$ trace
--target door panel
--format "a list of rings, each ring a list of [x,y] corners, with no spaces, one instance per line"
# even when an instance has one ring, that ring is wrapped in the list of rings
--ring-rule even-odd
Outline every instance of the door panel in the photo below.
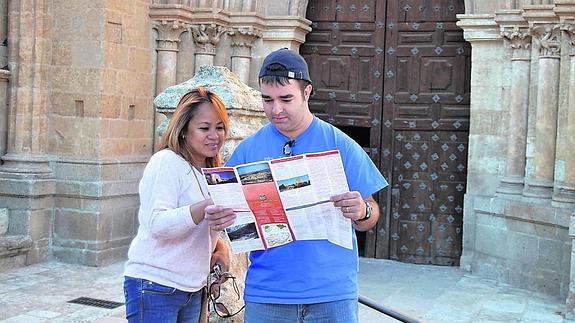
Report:
[[[457,265],[461,252],[463,197],[466,181],[467,148],[468,136],[466,132],[413,130],[395,131],[394,146],[393,180],[394,202],[392,206],[390,258],[412,263],[429,263],[441,265]]]
[[[390,223],[390,258],[413,263],[426,263],[442,265],[458,265],[461,252],[463,205],[463,196],[466,184],[469,116],[470,68],[470,45],[464,41],[462,31],[456,24],[456,14],[464,12],[463,1],[450,1],[446,0],[424,1],[389,1],[387,27],[383,118],[384,130],[382,134],[383,152],[389,157],[381,163],[392,163],[392,186],[393,194]],[[384,138],[392,138],[392,144]]]

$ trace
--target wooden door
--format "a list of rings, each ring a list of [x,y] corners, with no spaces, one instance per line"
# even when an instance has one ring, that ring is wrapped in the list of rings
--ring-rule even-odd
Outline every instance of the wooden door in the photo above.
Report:
[[[470,45],[464,41],[462,30],[455,25],[457,14],[464,12],[463,0],[314,1],[309,0],[307,18],[313,21],[312,29],[300,51],[308,62],[316,94],[311,98],[310,107],[315,114],[346,131],[365,147],[391,185],[391,189],[382,191],[379,199],[382,215],[377,227],[365,236],[365,256],[396,259],[407,262],[447,265],[458,265],[461,252],[463,197],[466,185],[470,79]]]
[[[381,129],[385,27],[385,16],[387,1],[377,0],[309,0],[306,17],[312,21],[312,32],[307,35],[306,41],[300,48],[300,52],[308,63],[315,91],[310,100],[310,108],[315,115],[335,125],[351,136],[362,145],[376,164],[380,165]],[[362,255],[375,257],[377,250],[384,255],[387,251],[387,233],[382,227],[371,231],[362,236]],[[380,204],[383,214],[388,213],[386,200]]]

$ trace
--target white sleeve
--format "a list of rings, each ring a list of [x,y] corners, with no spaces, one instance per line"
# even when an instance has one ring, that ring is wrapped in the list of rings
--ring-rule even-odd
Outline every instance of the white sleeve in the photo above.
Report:
[[[190,212],[188,204],[182,205],[181,198],[185,188],[185,170],[179,165],[168,155],[165,155],[160,158],[153,161],[149,168],[147,166],[140,184],[140,196],[141,202],[140,221],[149,228],[149,231],[154,238],[159,239],[168,239],[177,238],[185,234],[189,234],[191,229],[198,226],[193,221]]]

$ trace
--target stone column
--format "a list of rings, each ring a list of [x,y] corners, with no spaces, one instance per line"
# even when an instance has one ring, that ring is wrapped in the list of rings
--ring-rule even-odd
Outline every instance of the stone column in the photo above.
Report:
[[[457,15],[458,20],[457,25],[463,29],[465,40],[471,44],[472,48],[471,59],[471,87],[474,91],[470,103],[470,110],[473,117],[470,120],[468,175],[463,227],[463,251],[460,260],[460,265],[462,269],[469,271],[480,261],[481,255],[476,256],[476,242],[481,239],[477,227],[477,223],[481,216],[474,207],[476,199],[480,201],[484,196],[494,194],[499,181],[497,165],[494,161],[504,154],[499,147],[503,147],[506,138],[493,136],[492,121],[501,119],[502,110],[501,106],[504,82],[501,67],[504,63],[505,50],[502,45],[500,27],[494,20],[492,15],[469,15]]]
[[[198,72],[200,67],[204,65],[214,65],[215,50],[216,46],[219,42],[221,35],[225,32],[226,28],[222,26],[213,23],[211,24],[206,24],[192,25],[191,29],[194,41],[196,45],[195,62],[194,71]]]
[[[180,40],[180,36],[187,28],[186,23],[176,20],[168,21],[164,20],[162,21],[158,21],[154,24],[154,28],[158,31],[157,48],[157,69],[156,90],[156,94],[160,93],[168,87],[176,84],[177,53]]]
[[[557,118],[559,83],[560,51],[561,47],[560,38],[560,28],[558,24],[535,25],[532,30],[535,41],[540,50],[540,55],[538,59],[538,81],[536,108],[535,138],[534,167],[533,172],[527,182],[527,187],[524,193],[525,196],[539,198],[551,198],[553,192],[555,164],[557,129]]]
[[[8,75],[4,72],[1,78],[4,85],[8,85],[8,108],[11,116],[6,121],[8,129],[5,148],[6,154],[1,157],[3,163],[0,167],[0,208],[5,208],[9,218],[9,226],[5,236],[0,236],[0,258],[2,263],[8,262],[15,267],[47,260],[50,252],[51,227],[44,225],[51,223],[53,211],[52,207],[55,190],[54,172],[51,166],[53,159],[48,153],[48,121],[51,85],[50,65],[52,61],[51,20],[45,18],[51,16],[50,7],[41,1],[21,0],[8,2],[8,69],[10,73],[10,81],[6,83]],[[18,242],[26,240],[26,246]],[[0,104],[6,105],[5,99]]]
[[[177,78],[177,58],[180,36],[183,32],[187,30],[187,24],[178,20],[162,20],[154,22],[154,27],[158,32],[157,45],[156,49],[157,53],[156,88],[155,92],[156,96],[168,87],[176,84]],[[164,115],[156,112],[154,119],[155,128],[162,124],[166,119]],[[154,151],[159,148],[161,137],[159,133],[155,133],[154,138]]]
[[[562,25],[563,36],[568,46],[562,48],[569,50],[569,76],[567,88],[568,97],[566,130],[565,137],[565,149],[567,152],[564,157],[564,175],[563,182],[559,183],[555,189],[553,199],[555,201],[570,203],[575,203],[575,155],[572,148],[575,147],[575,0],[555,0],[556,4],[554,11],[560,18]],[[575,316],[575,214],[571,214],[569,226],[569,237],[571,241],[571,260],[569,288],[567,294],[566,303],[565,318],[573,320]]]
[[[0,157],[6,153],[8,126],[8,96],[7,98],[8,81],[11,73],[5,69],[8,63],[6,42],[7,40],[8,10],[8,0],[0,0]]]
[[[7,93],[9,81],[10,73],[9,71],[0,68],[0,156],[2,156],[6,153],[7,149],[8,127],[8,108],[7,99],[8,101]]]
[[[567,90],[568,101],[567,110],[567,119],[565,133],[565,148],[567,152],[564,156],[564,176],[563,181],[559,182],[554,191],[553,200],[556,201],[570,203],[575,203],[575,155],[573,152],[575,145],[575,0],[558,1],[555,11],[561,17],[562,23],[561,28],[563,32],[563,37],[567,46],[563,47],[569,51],[568,65],[569,75]]]
[[[560,202],[575,203],[575,155],[572,147],[575,147],[575,24],[572,23],[563,25],[565,36],[569,39],[570,47],[570,74],[568,88],[569,97],[568,100],[569,104],[567,114],[568,114],[567,127],[567,144],[569,153],[565,156],[565,177],[563,182],[558,184],[554,193],[553,199]],[[575,319],[575,224],[575,216],[571,216],[569,228],[569,236],[572,244],[571,253],[571,260],[570,281],[568,293],[566,301],[566,310],[565,317],[569,319]],[[575,1],[573,1],[574,7],[575,10]]]
[[[499,193],[518,195],[522,194],[524,187],[524,182],[526,159],[526,150],[527,124],[529,100],[530,58],[531,37],[527,28],[519,27],[516,26],[511,28],[502,28],[501,35],[506,39],[508,44],[512,50],[511,67],[511,82],[509,116],[509,120],[507,148],[505,175],[501,180],[498,190]]]
[[[7,36],[8,14],[8,0],[0,0],[0,69],[4,69],[7,64],[8,59],[7,56],[8,55],[7,51],[7,47],[5,42],[7,41]]]
[[[0,174],[4,172],[38,176],[42,178],[51,178],[53,174],[49,164],[49,159],[46,154],[48,126],[47,121],[48,111],[49,78],[46,74],[46,66],[50,64],[50,34],[44,31],[49,29],[47,20],[43,19],[47,14],[47,8],[43,5],[30,0],[9,1],[8,50],[9,48],[8,66],[12,74],[10,79],[14,82],[10,87],[10,100],[9,104],[12,117],[8,122],[8,133],[7,154],[2,157],[4,163],[0,168]]]
[[[242,82],[248,84],[249,82],[250,70],[250,66],[252,55],[252,46],[256,39],[262,37],[262,32],[251,27],[236,27],[228,29],[228,33],[231,37],[232,54],[231,57],[231,69],[239,78]]]

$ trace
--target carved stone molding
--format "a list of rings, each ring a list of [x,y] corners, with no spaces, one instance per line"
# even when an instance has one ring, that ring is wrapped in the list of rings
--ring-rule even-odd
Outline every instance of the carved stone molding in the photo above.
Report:
[[[499,28],[492,15],[483,14],[479,15],[461,14],[456,17],[460,20],[455,24],[464,30],[464,38],[469,42],[501,41],[501,37]]]
[[[570,45],[570,55],[575,56],[575,23],[564,23],[562,24],[561,25],[561,30],[562,30],[567,41]]]
[[[516,27],[501,27],[501,36],[508,41],[509,45],[513,50],[513,59],[529,59],[530,55],[531,43],[532,38],[528,28],[515,26]]]
[[[180,40],[180,36],[183,32],[187,30],[189,25],[183,21],[177,20],[162,20],[160,21],[154,21],[154,27],[158,32],[157,46],[157,50],[178,51],[178,48]]]
[[[559,24],[547,24],[543,25],[537,25],[532,28],[532,34],[536,43],[540,49],[540,55],[543,56],[559,58],[561,49],[561,29]]]
[[[219,43],[221,35],[226,31],[226,28],[223,26],[215,24],[200,24],[196,25],[192,25],[191,28],[193,38],[195,43],[197,47],[197,53],[202,54],[215,55],[215,46]]]
[[[263,35],[262,31],[249,26],[243,27],[233,27],[228,29],[228,33],[231,37],[231,45],[234,51],[233,56],[241,56],[250,57],[252,47],[255,41]]]

